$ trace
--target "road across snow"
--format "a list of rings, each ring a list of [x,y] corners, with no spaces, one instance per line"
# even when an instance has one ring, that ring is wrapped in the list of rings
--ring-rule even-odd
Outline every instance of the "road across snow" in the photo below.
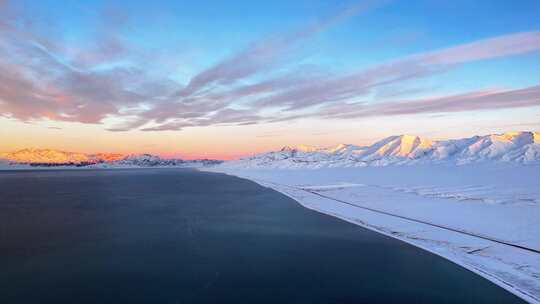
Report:
[[[531,303],[540,303],[540,166],[502,163],[484,163],[459,166],[451,165],[422,165],[352,168],[314,169],[237,169],[218,167],[212,170],[250,179],[264,186],[272,188],[294,199],[307,208],[331,215],[407,242],[444,257],[486,278]]]

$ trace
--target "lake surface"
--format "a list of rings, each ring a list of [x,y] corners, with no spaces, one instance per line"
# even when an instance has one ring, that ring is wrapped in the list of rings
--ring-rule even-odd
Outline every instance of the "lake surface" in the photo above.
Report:
[[[139,170],[15,171],[0,172],[0,303],[522,303],[518,298],[482,278],[439,257],[401,242],[342,221],[304,208],[285,196],[249,181],[219,174],[177,169],[145,169]]]

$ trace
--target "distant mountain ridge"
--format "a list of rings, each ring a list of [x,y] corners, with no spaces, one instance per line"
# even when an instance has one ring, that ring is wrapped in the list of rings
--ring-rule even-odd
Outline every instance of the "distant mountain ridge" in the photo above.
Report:
[[[103,153],[89,154],[74,152],[69,152],[51,149],[38,149],[30,148],[8,153],[0,153],[0,160],[13,165],[28,165],[37,167],[44,166],[48,167],[53,166],[80,166],[119,167],[146,167],[169,166],[201,166],[212,165],[220,163],[222,161],[205,159],[195,160],[169,159],[164,159],[156,155],[147,154],[133,155],[127,155],[116,153]]]
[[[319,148],[306,146],[292,147],[287,146],[277,151],[263,153],[233,161],[224,162],[221,166],[231,168],[310,168],[333,167],[351,167],[401,165],[425,163],[449,163],[462,164],[492,161],[521,163],[525,164],[540,163],[540,133],[523,131],[472,137],[461,139],[435,141],[412,135],[405,135],[391,136],[381,140],[369,146],[360,146],[343,144],[329,148]]]
[[[48,149],[40,149],[30,148],[28,149],[24,149],[9,153],[0,153],[0,158],[14,162],[21,163],[46,163],[44,162],[53,163],[78,163],[87,162],[92,159],[88,155],[81,153],[60,151],[56,150]]]

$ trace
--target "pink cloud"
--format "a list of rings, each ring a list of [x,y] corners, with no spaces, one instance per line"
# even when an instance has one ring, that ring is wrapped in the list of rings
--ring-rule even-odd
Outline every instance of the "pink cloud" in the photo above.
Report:
[[[509,34],[409,56],[369,67],[336,74],[314,71],[312,67],[301,66],[291,60],[291,52],[305,40],[346,19],[364,12],[381,2],[369,1],[342,11],[299,30],[264,38],[241,51],[194,75],[185,87],[165,77],[150,76],[141,69],[114,66],[117,61],[130,60],[138,56],[139,51],[121,39],[117,29],[124,23],[122,18],[111,17],[96,32],[96,41],[88,48],[77,48],[66,45],[57,37],[44,36],[30,27],[18,27],[17,15],[0,19],[0,115],[26,121],[44,119],[90,123],[103,123],[104,119],[111,116],[122,121],[118,124],[104,127],[111,131],[144,130],[148,131],[177,130],[188,127],[229,124],[247,124],[282,121],[301,118],[310,115],[339,118],[424,113],[450,112],[538,106],[538,87],[501,91],[480,91],[452,96],[393,102],[378,102],[383,98],[402,96],[413,93],[409,82],[427,78],[468,62],[540,51],[540,31]],[[354,102],[368,97],[376,100],[370,104]]]
[[[426,64],[456,64],[513,55],[523,54],[540,50],[540,31],[532,31],[530,32],[515,33],[477,41],[427,53],[412,57],[411,60],[417,60],[422,61]]]
[[[324,117],[341,118],[353,118],[373,116],[386,116],[431,113],[438,113],[459,112],[479,110],[513,108],[540,106],[540,85],[525,88],[512,90],[492,90],[474,91],[456,95],[412,100],[404,100],[396,102],[388,102],[372,104],[352,103],[342,103],[330,105],[319,110],[316,115]]]

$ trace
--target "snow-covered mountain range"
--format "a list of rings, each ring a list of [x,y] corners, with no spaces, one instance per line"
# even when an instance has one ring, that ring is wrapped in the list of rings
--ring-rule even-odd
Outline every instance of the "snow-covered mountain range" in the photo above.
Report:
[[[369,146],[360,146],[344,144],[329,148],[318,148],[309,146],[285,147],[277,151],[263,153],[233,161],[229,161],[219,165],[225,168],[310,168],[403,165],[425,163],[446,163],[463,164],[477,162],[495,161],[502,162],[514,162],[526,164],[540,163],[540,132],[508,132],[503,134],[496,134],[452,140],[435,141],[411,135],[402,135],[388,137]]]
[[[219,164],[222,161],[204,159],[198,160],[164,159],[158,156],[149,154],[133,155],[126,155],[115,153],[105,153],[89,154],[73,152],[68,152],[50,149],[25,149],[14,152],[6,153],[0,153],[0,161],[7,165],[29,165],[35,167],[69,166],[118,167],[162,167],[166,166],[187,167],[195,167]]]
[[[172,159],[163,159],[158,156],[149,154],[142,154],[138,155],[129,155],[119,160],[112,163],[113,165],[118,166],[150,167],[198,167],[214,165],[220,164],[222,161],[217,160],[203,159],[192,160]]]

